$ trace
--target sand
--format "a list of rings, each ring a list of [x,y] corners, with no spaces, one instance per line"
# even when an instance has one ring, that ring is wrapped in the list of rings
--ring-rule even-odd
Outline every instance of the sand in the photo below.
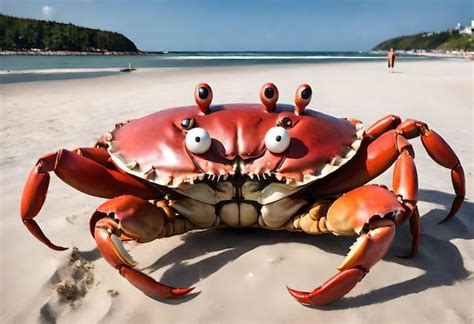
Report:
[[[384,63],[372,62],[177,69],[142,69],[136,73],[91,79],[23,83],[1,85],[0,157],[1,179],[1,268],[0,323],[119,323],[123,322],[160,323],[294,323],[376,323],[471,323],[474,319],[472,271],[474,267],[473,232],[473,64],[459,60],[427,60],[412,62],[398,61],[395,74],[387,73]],[[408,260],[396,258],[409,250],[410,238],[407,223],[398,229],[395,242],[386,256],[346,298],[328,307],[317,308],[301,306],[288,295],[285,285],[302,290],[311,290],[333,274],[354,239],[249,229],[227,229],[200,231],[140,245],[127,245],[139,263],[139,268],[164,282],[178,286],[196,286],[196,293],[182,300],[162,302],[149,298],[133,287],[101,258],[88,231],[88,220],[93,211],[103,200],[81,194],[53,177],[45,206],[37,219],[49,237],[56,243],[71,247],[67,252],[53,252],[34,239],[19,220],[19,204],[21,191],[28,172],[40,155],[60,149],[89,145],[117,122],[141,116],[163,108],[193,104],[193,87],[200,81],[210,82],[214,91],[214,102],[257,102],[259,87],[264,82],[272,81],[280,88],[280,102],[291,103],[295,88],[305,81],[313,86],[314,94],[311,107],[334,116],[350,116],[362,120],[366,126],[388,113],[424,121],[441,134],[459,155],[466,173],[467,198],[457,217],[442,225],[436,224],[447,214],[453,195],[448,171],[429,159],[418,139],[413,140],[420,182],[421,244],[418,256]],[[391,185],[391,170],[374,181]]]

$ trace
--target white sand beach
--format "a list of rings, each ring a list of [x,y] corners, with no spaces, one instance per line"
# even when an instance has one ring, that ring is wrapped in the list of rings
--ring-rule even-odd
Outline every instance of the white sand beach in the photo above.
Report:
[[[139,69],[136,73],[89,79],[0,84],[1,113],[0,124],[1,213],[0,242],[0,323],[356,323],[472,323],[474,319],[474,287],[471,273],[474,269],[473,113],[473,62],[442,60],[398,61],[393,75],[387,72],[385,62],[367,62],[198,68]],[[223,229],[199,231],[139,245],[127,245],[143,271],[165,283],[176,286],[196,286],[195,292],[183,299],[163,302],[149,298],[130,284],[101,257],[89,232],[88,222],[93,210],[105,200],[85,195],[67,186],[53,175],[46,202],[37,220],[51,241],[71,248],[63,252],[52,251],[35,239],[21,222],[19,212],[21,192],[28,173],[38,158],[57,149],[88,146],[118,122],[136,118],[164,108],[194,104],[193,89],[198,82],[207,82],[213,87],[214,103],[259,102],[259,88],[266,81],[278,85],[281,103],[293,103],[293,96],[298,84],[309,83],[314,91],[311,108],[339,117],[351,116],[364,122],[365,126],[390,113],[423,121],[443,136],[459,156],[465,171],[467,187],[466,201],[455,218],[442,225],[437,225],[446,215],[454,197],[449,172],[431,160],[418,139],[413,140],[420,185],[421,243],[418,255],[412,259],[396,258],[409,252],[411,240],[407,223],[398,228],[394,244],[388,253],[344,299],[327,307],[304,307],[288,294],[285,285],[301,290],[311,290],[333,275],[354,239],[252,229]],[[391,185],[391,169],[373,182]]]

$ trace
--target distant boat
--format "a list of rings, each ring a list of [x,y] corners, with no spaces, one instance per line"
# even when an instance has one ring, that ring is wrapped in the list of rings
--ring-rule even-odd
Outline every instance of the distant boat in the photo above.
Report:
[[[161,52],[164,54],[168,54],[169,53],[168,49],[165,49]]]
[[[129,61],[129,65],[128,68],[120,69],[120,72],[131,72],[136,70],[136,69],[131,67],[131,63]]]

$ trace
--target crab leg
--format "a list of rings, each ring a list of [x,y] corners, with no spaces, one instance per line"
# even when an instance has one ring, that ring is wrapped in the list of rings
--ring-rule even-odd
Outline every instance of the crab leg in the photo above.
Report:
[[[367,185],[353,190],[336,200],[329,209],[326,220],[326,226],[330,231],[339,235],[360,235],[339,268],[340,272],[334,276],[321,286],[310,292],[302,292],[287,287],[289,292],[295,299],[304,304],[326,305],[344,296],[369,272],[370,268],[384,256],[393,242],[396,224],[394,219],[405,210],[395,195],[383,187],[372,185]]]
[[[442,222],[446,221],[455,215],[464,201],[465,191],[465,181],[463,169],[457,156],[448,144],[435,132],[427,128],[426,124],[410,120],[408,120],[398,125],[396,130],[389,130],[379,135],[380,132],[386,127],[392,127],[396,122],[391,123],[385,122],[380,122],[380,129],[375,128],[372,132],[373,136],[378,136],[372,140],[368,139],[364,141],[357,155],[353,158],[352,163],[342,167],[338,173],[331,177],[321,180],[313,191],[314,196],[328,195],[332,195],[347,191],[370,181],[385,171],[396,161],[398,156],[406,149],[413,156],[413,150],[407,140],[417,136],[421,136],[422,143],[430,157],[439,164],[447,168],[451,169],[451,177],[453,186],[456,196],[454,200],[450,211],[448,215]],[[354,175],[353,169],[361,170]]]
[[[378,137],[384,133],[389,130],[394,129],[401,123],[401,118],[398,116],[390,114],[384,117],[383,117],[370,126],[365,131],[366,135],[376,138]]]
[[[420,228],[419,223],[419,218],[420,218],[416,204],[418,200],[418,180],[417,173],[412,154],[412,149],[410,144],[406,141],[406,146],[401,147],[402,152],[398,158],[394,168],[393,179],[393,190],[405,208],[405,212],[399,215],[395,220],[397,225],[404,223],[408,218],[410,222],[410,230],[412,237],[412,243],[410,252],[406,257],[411,257],[415,256],[419,245]]]
[[[420,136],[424,147],[430,157],[436,162],[442,166],[451,170],[451,178],[456,195],[449,213],[445,219],[441,221],[441,223],[447,221],[455,215],[464,201],[465,193],[465,181],[464,172],[459,159],[446,141],[434,131],[429,129],[425,123],[409,119],[402,123],[397,127],[397,131],[401,133],[408,139]]]
[[[58,177],[71,186],[87,194],[108,198],[127,193],[134,194],[146,198],[156,197],[157,193],[126,174],[117,171],[111,163],[107,151],[93,148],[81,148],[74,151],[63,150],[41,157],[30,172],[24,187],[21,202],[21,218],[28,229],[36,238],[54,250],[63,250],[67,248],[55,245],[47,238],[33,218],[39,213],[45,201],[50,180],[49,172],[55,172]]]
[[[442,166],[451,169],[451,177],[456,196],[452,204],[451,210],[447,216],[441,223],[447,221],[455,215],[464,201],[465,193],[465,181],[463,169],[458,158],[452,149],[446,141],[434,131],[429,129],[426,123],[410,119],[408,119],[401,123],[400,117],[393,115],[389,115],[382,118],[376,122],[366,130],[366,134],[375,138],[387,131],[392,129],[396,129],[398,133],[403,135],[405,138],[410,139],[421,136],[421,140],[429,156],[436,162]]]
[[[419,209],[415,206],[413,209],[412,213],[409,217],[409,221],[410,231],[412,238],[410,253],[407,255],[403,256],[399,256],[399,257],[404,258],[410,258],[414,257],[417,253],[419,247],[420,241],[420,216],[418,210]]]
[[[406,147],[408,142],[403,136],[397,134],[394,129],[384,133],[371,142],[367,140],[362,143],[358,153],[353,159],[348,167],[344,166],[333,177],[329,177],[321,180],[321,184],[313,191],[316,196],[325,195],[333,195],[342,192],[346,192],[352,189],[368,182],[388,169],[397,159],[402,150],[399,149],[399,146]],[[354,170],[359,170],[355,174]]]
[[[147,201],[137,197],[127,195],[115,198],[108,201],[103,204],[98,208],[93,217],[97,221],[94,225],[94,235],[99,251],[106,261],[119,271],[121,275],[127,279],[130,283],[150,297],[171,298],[175,298],[185,295],[195,288],[174,288],[156,281],[149,276],[133,268],[137,264],[128,253],[122,244],[122,240],[134,240],[140,242],[147,242],[159,237],[165,236],[166,228],[166,213],[160,208],[156,207]],[[187,227],[192,228],[188,222]]]

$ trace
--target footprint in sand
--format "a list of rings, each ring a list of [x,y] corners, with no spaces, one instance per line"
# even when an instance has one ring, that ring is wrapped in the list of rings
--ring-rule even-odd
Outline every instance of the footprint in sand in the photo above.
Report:
[[[50,286],[52,290],[51,296],[47,302],[40,310],[40,322],[47,323],[56,322],[56,319],[65,311],[69,309],[77,309],[81,304],[82,299],[86,296],[87,292],[94,286],[95,281],[93,269],[94,269],[93,259],[96,259],[94,255],[88,255],[93,258],[90,260],[86,259],[85,254],[80,252],[77,248],[74,248],[66,263],[59,268],[53,275],[50,280]]]

